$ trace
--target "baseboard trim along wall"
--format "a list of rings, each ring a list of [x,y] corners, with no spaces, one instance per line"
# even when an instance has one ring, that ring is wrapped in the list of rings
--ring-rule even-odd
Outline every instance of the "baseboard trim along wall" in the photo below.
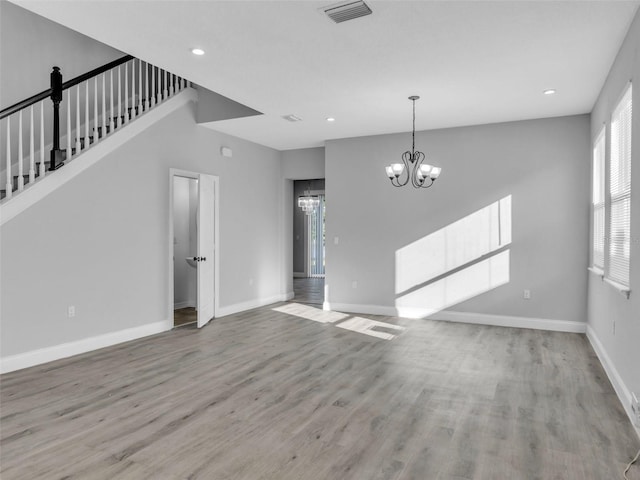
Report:
[[[546,319],[475,313],[450,311],[445,310],[426,316],[423,311],[411,310],[405,308],[399,309],[393,307],[374,305],[346,304],[331,303],[326,302],[322,305],[324,310],[331,310],[340,312],[392,316],[398,316],[408,318],[426,318],[437,320],[518,328],[524,328],[575,333],[586,333],[586,323],[563,320]]]
[[[486,325],[510,327],[574,333],[585,333],[587,325],[583,322],[579,322],[563,320],[547,319],[512,316],[485,314],[464,312],[448,311],[441,311],[430,316],[429,319],[438,320]]]
[[[631,392],[627,387],[616,369],[614,364],[591,326],[587,326],[586,335],[590,343],[605,371],[613,387],[639,438],[640,438],[640,427],[634,425],[634,415],[631,406]]]
[[[216,313],[216,318],[222,317],[237,313],[256,308],[275,303],[289,300],[294,297],[294,292],[289,292],[285,294],[280,294],[268,297],[259,298],[222,307],[219,308]]]
[[[26,368],[102,348],[171,330],[173,326],[173,320],[167,320],[95,336],[75,341],[9,356],[0,359],[0,373],[5,373]]]
[[[293,272],[293,277],[296,278],[305,278],[308,276],[303,272]]]

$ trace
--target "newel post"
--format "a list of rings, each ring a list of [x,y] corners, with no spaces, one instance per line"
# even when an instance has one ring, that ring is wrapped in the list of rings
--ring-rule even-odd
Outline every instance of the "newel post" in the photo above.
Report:
[[[53,146],[51,152],[49,170],[55,170],[63,165],[64,155],[64,151],[60,150],[60,133],[59,110],[60,103],[63,97],[62,80],[62,75],[59,67],[54,66],[50,76],[51,90],[51,99],[53,103]]]

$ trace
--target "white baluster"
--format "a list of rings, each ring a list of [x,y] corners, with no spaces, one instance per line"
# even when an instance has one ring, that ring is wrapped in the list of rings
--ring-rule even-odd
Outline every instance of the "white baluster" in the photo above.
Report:
[[[138,78],[138,89],[137,110],[137,115],[143,114],[142,113],[142,106],[141,102],[142,92],[142,73],[143,75],[142,66],[142,62],[139,58],[138,61],[138,73],[139,71]]]
[[[75,145],[76,151],[76,155],[80,154],[81,148],[80,137],[81,133],[80,128],[80,85],[78,85],[76,89],[76,128],[75,132],[76,140]]]
[[[40,117],[40,154],[39,175],[44,178],[46,169],[45,164],[45,152],[44,129],[44,101],[41,102]]]
[[[90,144],[90,111],[89,107],[90,103],[89,90],[89,80],[87,80],[85,84],[85,118],[84,116],[85,124],[85,136],[84,147],[85,149],[89,148]]]
[[[103,139],[107,134],[107,128],[106,105],[106,75],[104,72],[102,75],[102,126],[101,124],[102,135]],[[95,133],[98,135],[98,132]]]
[[[8,199],[12,197],[12,193],[13,187],[12,183],[11,158],[11,144],[10,125],[11,115],[7,119],[6,152],[6,162],[7,166],[6,171],[7,178],[6,183],[6,198]]]
[[[113,98],[113,69],[111,69],[110,72],[110,97],[109,101],[110,105],[109,111],[110,117],[110,131],[113,132],[115,126],[114,119]]]
[[[118,96],[117,99],[118,111],[118,115],[116,124],[119,125],[122,121],[122,112],[121,107],[122,103],[121,90],[121,69],[119,65],[118,68],[118,72],[117,70],[118,80],[118,87],[117,92]]]
[[[150,105],[151,107],[155,106],[156,102],[156,95],[155,74],[155,66],[151,66],[151,88],[152,92],[151,97],[151,103]]]
[[[164,90],[162,90],[162,98],[166,100],[169,95],[169,84],[167,75],[170,73],[163,69],[162,74],[162,80],[164,83]]]
[[[146,104],[145,106],[145,110],[148,110],[150,107],[150,95],[149,74],[149,64],[145,62],[145,100]]]
[[[93,135],[94,143],[97,143],[99,139],[98,130],[99,122],[98,99],[98,75],[94,79],[94,122]]]
[[[24,187],[23,156],[23,135],[22,126],[23,120],[22,115],[22,111],[20,109],[18,119],[19,117],[18,134],[18,179],[17,190],[22,191]]]
[[[136,115],[135,113],[136,101],[136,76],[135,59],[131,61],[131,107],[130,120],[134,119]]]
[[[30,149],[29,178],[29,183],[35,182],[35,162],[34,139],[34,119],[33,104],[30,107],[30,118],[29,145]]]
[[[67,152],[66,158],[69,159],[72,157],[71,137],[72,137],[71,126],[71,105],[70,101],[71,93],[69,90],[67,93],[67,131],[66,129],[67,135],[67,149],[66,154]]]
[[[125,63],[124,68],[124,118],[125,116],[123,123],[128,123],[128,68],[128,63]]]

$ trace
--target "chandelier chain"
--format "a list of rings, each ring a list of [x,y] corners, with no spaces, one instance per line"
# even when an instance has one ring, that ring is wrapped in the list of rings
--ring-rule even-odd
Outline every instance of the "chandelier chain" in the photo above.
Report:
[[[416,99],[412,99],[413,105],[413,120],[412,139],[412,158],[415,154],[415,103]]]

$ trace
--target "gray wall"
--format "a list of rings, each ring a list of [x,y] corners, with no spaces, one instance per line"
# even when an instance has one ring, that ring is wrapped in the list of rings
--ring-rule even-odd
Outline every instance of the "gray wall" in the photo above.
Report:
[[[384,172],[385,165],[399,160],[401,155],[411,144],[410,133],[327,141],[326,148],[327,248],[326,282],[330,304],[369,305],[391,308],[395,306],[396,251],[437,231],[509,195],[512,202],[512,242],[509,248],[509,282],[461,303],[448,305],[448,310],[584,322],[586,318],[586,298],[588,251],[585,240],[588,236],[589,157],[589,116],[576,116],[421,132],[416,133],[416,147],[426,152],[428,161],[444,169],[433,189],[393,188]],[[531,289],[531,300],[523,300],[523,289]]]
[[[0,233],[1,285],[1,352],[6,356],[139,326],[167,320],[169,264],[171,256],[169,237],[169,167],[220,176],[219,224],[220,228],[220,304],[222,308],[284,294],[289,285],[283,257],[285,200],[290,201],[283,187],[280,166],[280,152],[206,129],[195,124],[195,106],[190,104],[165,118],[66,184],[4,225]],[[221,144],[233,148],[233,159],[223,158],[218,154]],[[66,318],[68,305],[76,305],[76,318]],[[246,178],[261,178],[260,182],[247,183]]]
[[[288,150],[282,152],[282,170],[283,178],[295,180],[312,179],[316,179],[325,178],[325,151],[324,147]]]
[[[4,0],[0,0],[0,53],[2,72],[0,76],[0,108],[4,108],[40,92],[50,87],[50,76],[51,70],[54,65],[61,67],[64,79],[68,80],[120,57],[123,53],[106,45],[19,7]]]
[[[632,155],[631,236],[631,271],[630,275],[631,295],[628,300],[611,286],[593,274],[589,274],[588,324],[600,342],[626,388],[640,396],[640,192],[640,13],[637,13],[605,83],[591,115],[591,142],[595,141],[596,136],[604,123],[610,124],[610,116],[629,80],[634,80],[633,95]],[[628,410],[630,401],[625,401],[624,405]],[[607,139],[611,138],[607,130]],[[615,321],[615,334],[613,329]]]

